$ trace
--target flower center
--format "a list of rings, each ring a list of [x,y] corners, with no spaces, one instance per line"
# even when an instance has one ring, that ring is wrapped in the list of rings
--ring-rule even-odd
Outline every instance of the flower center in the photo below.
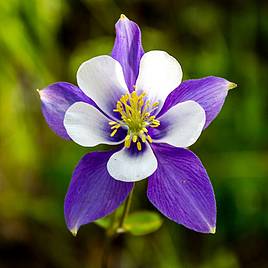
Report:
[[[111,132],[110,136],[113,137],[116,133],[120,127],[128,127],[128,132],[125,138],[124,144],[126,148],[129,148],[132,142],[136,144],[138,150],[141,151],[142,149],[142,143],[144,143],[148,140],[152,144],[152,139],[148,133],[148,127],[156,128],[160,125],[160,121],[156,119],[154,115],[151,116],[152,111],[158,108],[159,103],[155,102],[151,104],[150,100],[145,99],[147,93],[141,93],[139,96],[136,91],[123,95],[118,102],[117,100],[116,108],[112,111],[117,112],[121,115],[121,121],[110,121],[109,124],[111,127]]]

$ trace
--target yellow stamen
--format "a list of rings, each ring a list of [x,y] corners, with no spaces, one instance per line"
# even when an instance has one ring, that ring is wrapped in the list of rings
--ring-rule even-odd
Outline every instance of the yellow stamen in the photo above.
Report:
[[[136,136],[135,134],[132,139],[133,142],[136,143],[138,138],[137,134]]]
[[[142,142],[145,143],[146,141],[146,137],[147,136],[143,135],[141,137]]]
[[[119,124],[117,125],[115,125],[110,128],[112,129],[116,129],[120,128],[121,125]]]
[[[129,136],[128,134],[125,138],[125,143],[124,144],[126,148],[129,148],[131,144],[130,134]]]
[[[153,142],[151,136],[149,135],[147,135],[147,138],[150,143],[152,143]]]
[[[112,137],[115,135],[118,129],[117,129],[113,130],[113,132],[109,135]]]
[[[142,143],[146,143],[146,141],[152,143],[153,141],[148,132],[149,127],[155,128],[160,125],[160,121],[156,119],[156,116],[150,115],[159,105],[158,101],[153,103],[149,100],[145,99],[146,93],[144,92],[139,95],[135,90],[133,92],[122,96],[120,98],[116,103],[114,111],[120,114],[121,118],[120,120],[110,121],[109,124],[112,131],[110,135],[112,138],[117,132],[120,127],[128,128],[128,133],[125,138],[124,142],[125,148],[130,148],[132,142],[136,144],[138,151],[142,151]]]
[[[137,148],[140,152],[142,150],[142,146],[140,142],[137,142]]]

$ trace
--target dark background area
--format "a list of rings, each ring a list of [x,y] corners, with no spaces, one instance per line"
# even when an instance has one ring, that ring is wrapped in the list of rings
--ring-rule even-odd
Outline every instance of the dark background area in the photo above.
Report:
[[[73,143],[61,140],[48,128],[41,114],[39,97],[35,89],[41,89],[54,81],[66,81],[75,83],[76,71],[80,63],[96,55],[109,54],[113,46],[114,34],[114,25],[122,12],[140,25],[143,36],[143,44],[145,51],[153,49],[165,50],[179,60],[184,72],[184,79],[214,75],[223,77],[238,84],[238,88],[231,91],[220,114],[192,148],[199,156],[207,169],[215,189],[218,210],[217,231],[215,235],[206,235],[193,232],[166,219],[160,230],[152,234],[141,237],[135,237],[127,234],[116,239],[112,246],[110,267],[119,268],[161,268],[198,267],[205,268],[268,267],[268,144],[267,140],[268,126],[267,120],[268,98],[268,1],[196,1],[86,0],[82,1],[60,0],[10,0],[0,2],[0,215],[0,268],[43,268],[99,267],[105,236],[104,230],[94,224],[82,227],[75,239],[65,226],[63,214],[63,201],[73,169],[79,160],[88,150]],[[133,211],[140,208],[155,210],[146,199],[146,181],[138,184],[134,194]]]

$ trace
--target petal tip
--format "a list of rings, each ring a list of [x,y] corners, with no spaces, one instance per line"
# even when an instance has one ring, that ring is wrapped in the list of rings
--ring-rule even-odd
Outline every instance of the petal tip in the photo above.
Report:
[[[238,85],[236,83],[230,82],[228,84],[228,90],[230,90],[236,88]]]
[[[216,227],[211,227],[209,231],[210,234],[215,234],[216,232]]]
[[[41,89],[40,91],[40,89],[36,89],[36,91],[39,95],[40,98],[42,102],[49,102],[49,96],[46,94],[46,90],[45,89]]]
[[[120,20],[122,20],[129,19],[123,14],[121,14],[120,16]]]
[[[78,230],[78,229],[79,228],[75,227],[71,229],[70,230],[70,231],[74,237],[76,237]]]
[[[50,99],[48,93],[47,95],[47,91],[48,90],[44,89],[39,90],[41,89],[36,89],[37,93],[38,93],[41,100],[41,101],[47,103],[51,101],[49,101]]]

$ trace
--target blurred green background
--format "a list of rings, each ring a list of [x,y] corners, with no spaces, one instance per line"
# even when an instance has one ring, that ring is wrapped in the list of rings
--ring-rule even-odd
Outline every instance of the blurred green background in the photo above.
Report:
[[[121,236],[113,243],[109,267],[118,268],[161,268],[198,267],[205,268],[268,267],[268,142],[267,138],[268,128],[267,114],[268,106],[268,2],[235,0],[231,1],[201,1],[126,0],[122,1],[102,0],[10,0],[0,2],[0,215],[0,268],[26,267],[71,268],[99,268],[105,235],[104,231],[93,223],[82,228],[74,239],[65,226],[63,214],[63,201],[73,169],[79,160],[87,150],[71,142],[63,141],[48,128],[41,114],[39,97],[35,89],[42,88],[55,81],[67,81],[75,83],[76,71],[80,63],[96,55],[109,54],[112,48],[114,37],[114,25],[121,13],[136,21],[142,29],[144,50],[158,49],[166,50],[180,61],[184,71],[184,79],[213,75],[220,76],[238,84],[238,88],[231,91],[220,114],[192,148],[199,156],[207,169],[215,189],[218,210],[217,231],[216,235],[205,235],[193,232],[166,219],[163,226],[155,233],[142,237],[127,235]],[[133,210],[140,208],[154,210],[146,199],[146,182],[140,182],[135,192]]]

